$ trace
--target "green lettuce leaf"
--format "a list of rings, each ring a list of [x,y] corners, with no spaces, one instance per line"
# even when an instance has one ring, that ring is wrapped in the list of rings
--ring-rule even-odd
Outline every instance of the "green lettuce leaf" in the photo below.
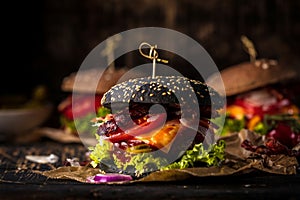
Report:
[[[167,159],[160,157],[155,157],[154,154],[145,153],[133,154],[129,153],[125,155],[130,160],[124,163],[117,158],[117,156],[113,155],[111,151],[111,143],[106,140],[101,141],[94,147],[90,147],[91,152],[90,157],[92,161],[91,164],[93,167],[97,167],[100,163],[104,162],[113,163],[114,167],[122,171],[131,170],[129,171],[134,171],[137,176],[138,176],[146,172],[158,170],[178,169],[182,169],[191,167],[202,166],[218,166],[225,158],[225,141],[221,140],[215,144],[211,145],[208,149],[205,149],[202,143],[195,145],[192,150],[187,150],[180,160],[169,165]]]
[[[228,116],[227,114],[226,116],[223,115],[212,119],[210,120],[219,127],[216,132],[217,135],[222,136],[228,135],[228,133],[231,133],[238,132],[243,129],[246,125],[246,121],[245,119],[237,120],[239,119],[234,119]],[[224,122],[224,118],[225,116],[225,120]]]
[[[103,107],[99,107],[99,109],[97,111],[97,117],[105,117],[106,115],[111,113],[110,109]]]
[[[96,116],[94,113],[90,113],[82,117],[75,119],[75,122],[74,120],[70,120],[65,117],[62,114],[60,117],[60,124],[68,128],[73,132],[80,133],[88,133],[95,134],[95,127],[93,127],[94,123],[95,122],[91,122],[92,119],[96,117],[104,117],[111,112],[110,111],[108,108],[103,107],[99,107],[96,113]]]
[[[220,140],[215,144],[211,145],[208,149],[205,149],[202,143],[201,143],[194,145],[193,149],[189,150],[188,149],[178,162],[175,162],[163,168],[161,169],[163,170],[176,169],[183,169],[192,167],[196,167],[198,165],[203,166],[203,165],[208,167],[211,166],[217,166],[221,164],[221,163],[225,158],[225,142],[224,140]]]
[[[92,160],[90,164],[95,168],[96,167],[102,162],[103,162],[106,160],[112,159],[111,158],[111,148],[112,144],[110,142],[103,140],[100,139],[100,136],[96,135],[98,134],[95,134],[96,138],[99,142],[93,147],[89,147],[90,153],[89,157],[90,157],[91,161]]]
[[[94,146],[89,148],[90,151],[91,164],[94,168],[98,166],[101,163],[109,163],[114,166],[110,166],[122,171],[126,171],[127,170],[134,171],[137,176],[138,176],[146,172],[152,171],[155,170],[160,169],[168,164],[167,160],[163,158],[157,157],[151,154],[143,153],[135,154],[125,153],[127,154],[123,156],[126,156],[129,160],[130,161],[124,163],[118,159],[116,155],[112,154],[112,145],[109,141],[103,140],[98,136],[96,134],[97,140],[98,138],[99,143]]]
[[[70,120],[63,116],[60,117],[60,124],[65,127],[66,127],[72,131],[72,132],[77,133],[89,133],[93,134],[95,131],[94,127],[92,127],[93,122],[89,122],[93,119],[94,115],[95,114],[89,114],[81,118],[76,119],[76,126],[74,120]]]

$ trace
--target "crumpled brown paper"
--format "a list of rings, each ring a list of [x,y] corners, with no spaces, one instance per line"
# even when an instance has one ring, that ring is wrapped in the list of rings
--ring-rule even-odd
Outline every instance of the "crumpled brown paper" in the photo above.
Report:
[[[37,172],[35,173],[39,173],[49,178],[58,179],[69,179],[81,182],[86,182],[87,177],[95,175],[99,173],[100,173],[99,169],[86,166],[64,166],[56,169],[51,170],[42,172]]]
[[[255,171],[259,171],[267,173],[275,174],[288,175],[297,173],[296,169],[298,165],[297,159],[294,157],[290,157],[285,155],[261,156],[254,156],[248,151],[240,147],[242,140],[247,139],[256,144],[262,144],[263,141],[261,137],[247,130],[242,130],[241,132],[222,138],[226,143],[226,159],[222,166],[206,167],[193,168],[169,170],[152,172],[152,173],[142,178],[127,183],[137,182],[170,181],[175,181],[186,180],[190,178],[217,176],[224,176],[244,174]],[[82,182],[86,182],[87,177],[96,175],[101,171],[97,168],[93,168],[89,166],[81,167],[64,166],[53,170],[42,172],[43,175],[49,178],[60,179],[70,179]]]

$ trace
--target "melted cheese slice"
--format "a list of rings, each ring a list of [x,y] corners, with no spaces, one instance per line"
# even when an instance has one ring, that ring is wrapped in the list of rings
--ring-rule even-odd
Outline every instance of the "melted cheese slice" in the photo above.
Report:
[[[168,153],[174,141],[176,135],[180,127],[180,124],[178,120],[167,121],[166,124],[159,130],[157,130],[147,134],[147,137],[141,136],[135,137],[138,139],[143,141],[147,144],[149,144],[156,147],[157,148],[166,153]]]

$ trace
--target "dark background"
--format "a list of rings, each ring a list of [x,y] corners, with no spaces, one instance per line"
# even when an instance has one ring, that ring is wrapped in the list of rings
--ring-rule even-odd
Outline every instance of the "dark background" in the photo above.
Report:
[[[288,65],[299,66],[300,26],[300,1],[284,0],[263,0],[259,1],[243,0],[229,0],[225,1],[217,0],[204,1],[182,0],[166,1],[148,0],[40,0],[32,1],[7,1],[0,6],[5,13],[2,17],[2,52],[1,93],[7,93],[28,92],[35,86],[39,84],[45,84],[49,89],[51,100],[58,103],[64,96],[60,88],[62,79],[74,71],[78,70],[83,60],[92,49],[104,40],[112,35],[129,29],[147,26],[165,27],[179,31],[191,37],[200,43],[207,51],[220,69],[245,61],[249,60],[247,53],[243,50],[240,38],[243,34],[247,35],[254,43],[258,52],[258,58],[275,58]],[[125,65],[129,63],[120,63]]]

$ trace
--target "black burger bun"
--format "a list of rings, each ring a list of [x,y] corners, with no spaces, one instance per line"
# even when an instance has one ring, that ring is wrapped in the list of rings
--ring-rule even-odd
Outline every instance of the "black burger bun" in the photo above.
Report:
[[[223,107],[223,103],[222,98],[214,89],[210,87],[206,84],[202,82],[197,80],[193,80],[186,77],[178,76],[156,76],[155,78],[149,77],[144,77],[131,79],[120,83],[114,86],[108,91],[104,94],[101,103],[104,107],[108,107],[109,108],[111,104],[122,104],[134,103],[157,104],[164,104],[175,105],[187,103],[189,102],[191,98],[196,96],[196,102],[200,107],[204,106],[209,107],[213,106],[215,109],[219,109]]]

